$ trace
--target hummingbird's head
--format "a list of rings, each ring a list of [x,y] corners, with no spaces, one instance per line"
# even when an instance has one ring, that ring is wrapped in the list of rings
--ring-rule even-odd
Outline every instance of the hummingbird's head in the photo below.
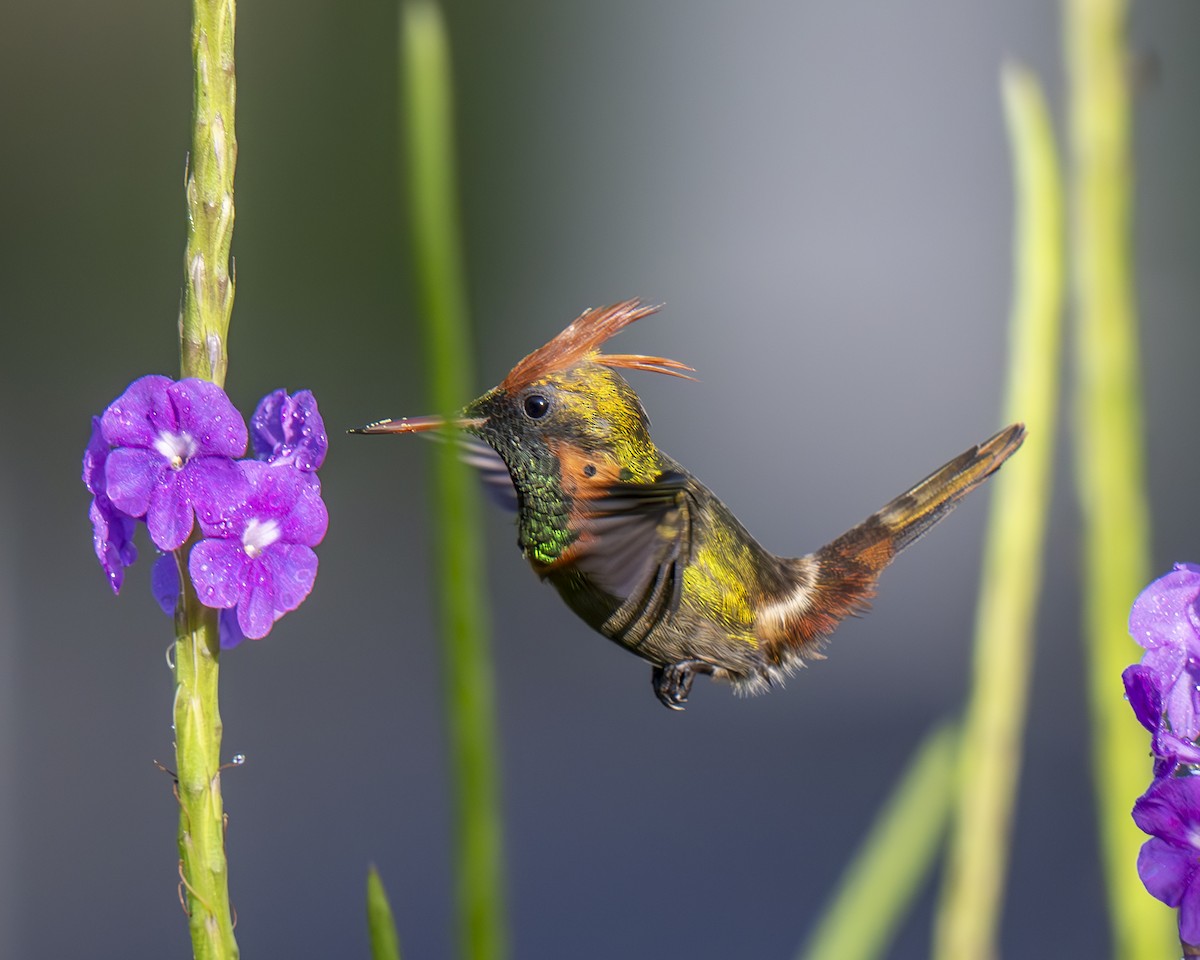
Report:
[[[601,353],[600,346],[627,325],[659,309],[630,300],[602,308],[587,310],[551,341],[522,359],[500,384],[467,406],[453,423],[461,429],[484,440],[502,457],[516,481],[550,475],[562,466],[564,459],[579,460],[584,476],[644,480],[652,475],[656,453],[648,431],[648,419],[637,395],[617,370],[638,369],[688,378],[691,368],[677,361],[657,357]],[[412,432],[434,429],[445,424],[441,418],[425,417],[381,422],[353,432],[379,433]]]
[[[577,456],[629,471],[629,475],[646,473],[655,453],[649,433],[649,422],[638,396],[622,376],[610,367],[586,359],[567,369],[550,372],[530,382],[510,387],[498,386],[469,405],[463,412],[464,429],[491,445],[514,473],[542,475],[554,464]]]

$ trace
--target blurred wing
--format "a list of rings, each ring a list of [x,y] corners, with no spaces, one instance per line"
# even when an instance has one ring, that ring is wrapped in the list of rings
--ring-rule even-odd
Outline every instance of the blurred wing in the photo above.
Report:
[[[482,480],[485,493],[492,502],[504,509],[515,513],[518,509],[518,496],[506,464],[490,445],[460,433],[456,440],[462,461],[475,469]]]
[[[571,557],[575,567],[597,587],[623,602],[602,627],[604,633],[630,644],[638,644],[661,618],[677,609],[682,588],[683,570],[690,552],[691,516],[685,476],[670,471],[651,484],[618,484],[593,497],[578,501],[581,535],[572,545]]]

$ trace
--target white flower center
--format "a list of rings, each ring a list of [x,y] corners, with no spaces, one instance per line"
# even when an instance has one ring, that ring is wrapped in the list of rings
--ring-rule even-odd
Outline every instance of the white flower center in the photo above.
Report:
[[[253,517],[247,524],[242,536],[243,547],[246,555],[252,559],[256,558],[268,547],[280,538],[281,532],[278,522],[274,519],[263,521]]]
[[[189,459],[196,454],[198,447],[193,437],[185,431],[175,434],[163,430],[154,443],[154,448],[169,461],[173,470],[180,470]]]

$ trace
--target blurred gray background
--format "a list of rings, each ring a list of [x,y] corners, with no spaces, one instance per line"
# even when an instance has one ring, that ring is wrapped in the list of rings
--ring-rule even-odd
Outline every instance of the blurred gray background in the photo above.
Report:
[[[1010,277],[1011,185],[997,79],[1008,56],[1037,69],[1062,120],[1059,6],[1045,2],[530,2],[450,4],[465,231],[480,392],[585,307],[637,295],[668,306],[621,337],[619,350],[673,355],[699,368],[699,384],[635,375],[661,445],[713,487],[770,549],[794,555],[819,546],[998,425]],[[237,289],[228,390],[244,412],[275,386],[315,390],[333,439],[322,480],[332,519],[314,595],[269,636],[222,659],[223,753],[249,759],[224,779],[237,933],[245,957],[366,957],[363,875],[376,862],[390,890],[408,958],[448,957],[453,943],[444,723],[431,610],[426,443],[345,438],[342,427],[427,410],[397,179],[395,5],[379,0],[242,3],[238,21]],[[0,478],[0,955],[15,957],[187,957],[186,925],[176,899],[176,804],[152,757],[171,764],[169,626],[149,597],[150,544],[115,599],[93,557],[79,464],[91,417],[143,372],[178,372],[176,325],[184,234],[183,177],[191,105],[188,5],[68,2],[11,8],[0,41],[5,229],[0,234],[0,307],[6,447]],[[670,715],[653,699],[646,666],[583,627],[520,561],[509,517],[489,511],[487,529],[515,957],[790,957],[923,732],[963,704],[986,494],[978,495],[888,572],[873,614],[843,627],[825,660],[771,695],[746,701],[702,680],[685,715]],[[1129,29],[1143,83],[1136,102],[1136,236],[1157,570],[1200,555],[1193,428],[1200,245],[1197,4],[1183,0],[1136,3]],[[1077,527],[1064,420],[1030,730],[1002,945],[1011,957],[1086,956],[1107,946],[1089,799],[1077,587]],[[930,890],[893,956],[926,955]]]

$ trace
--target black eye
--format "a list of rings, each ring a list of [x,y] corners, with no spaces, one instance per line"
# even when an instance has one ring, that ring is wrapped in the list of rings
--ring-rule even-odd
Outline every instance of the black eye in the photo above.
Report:
[[[524,410],[527,416],[532,419],[541,419],[549,412],[550,404],[546,397],[538,394],[531,394],[525,398],[524,405]]]

